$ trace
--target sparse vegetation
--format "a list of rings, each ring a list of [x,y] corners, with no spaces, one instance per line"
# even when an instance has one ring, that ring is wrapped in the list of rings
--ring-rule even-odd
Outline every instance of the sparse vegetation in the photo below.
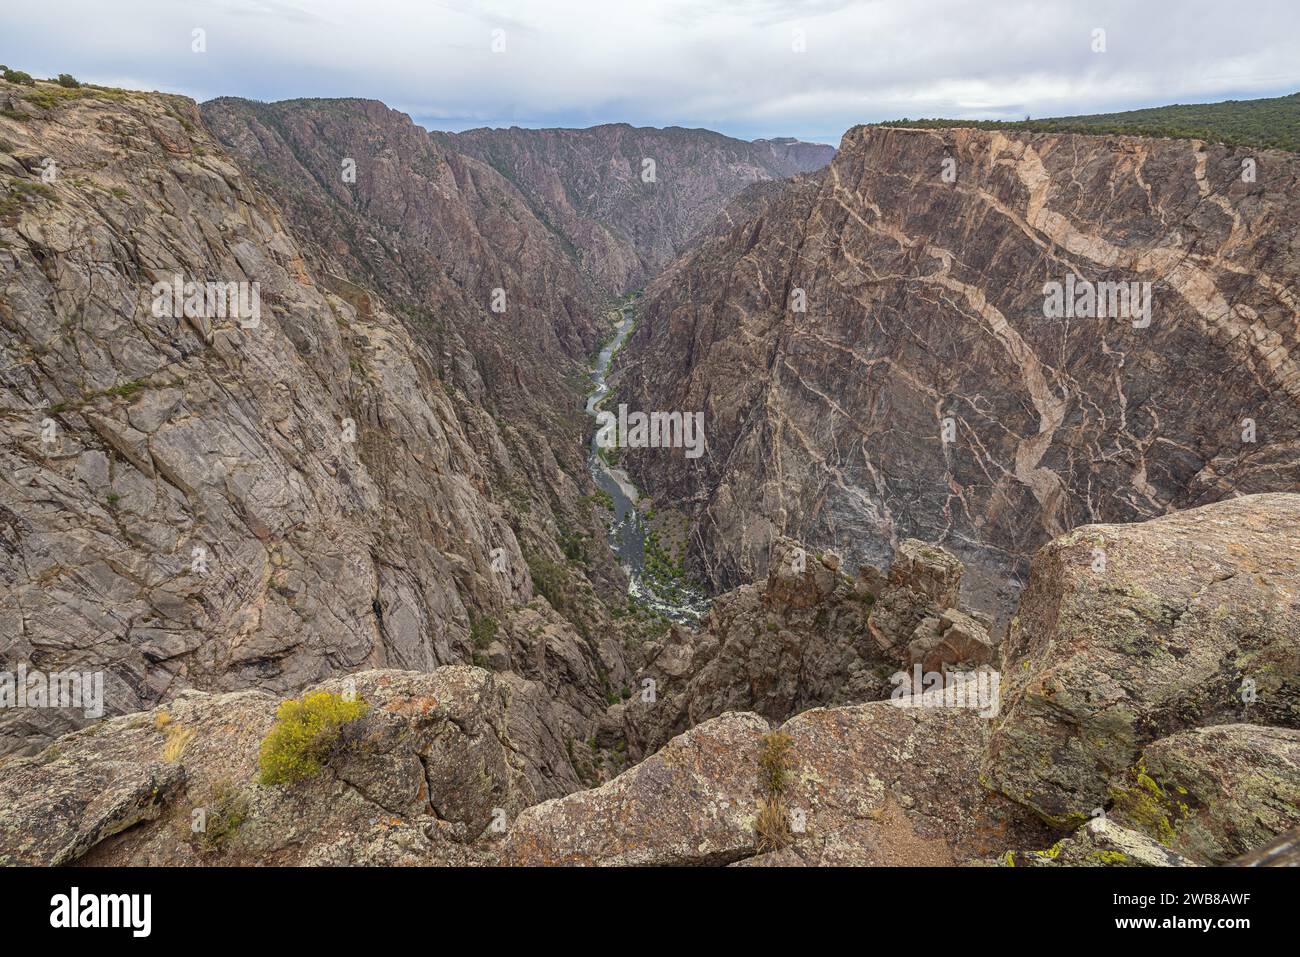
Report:
[[[1239,101],[1232,100],[1208,104],[1180,104],[1116,113],[1015,121],[989,121],[944,119],[898,120],[878,124],[889,127],[934,128],[964,127],[1042,133],[1108,134],[1200,139],[1230,146],[1253,146],[1300,152],[1300,93],[1281,97]]]
[[[569,572],[563,565],[537,553],[526,552],[525,557],[535,588],[557,611],[561,611],[567,607],[567,594],[570,582]]]
[[[770,732],[763,737],[759,758],[760,774],[760,783],[766,793],[760,800],[755,825],[758,852],[778,850],[788,846],[793,842],[785,796],[789,771],[789,755],[792,739],[787,733],[778,730]]]
[[[180,760],[189,744],[195,735],[194,729],[184,728],[178,724],[169,720],[161,729],[165,737],[163,752],[164,761],[168,763],[175,763]]]
[[[498,631],[498,622],[494,617],[482,616],[472,621],[470,629],[470,637],[475,649],[486,649],[495,638]]]
[[[473,664],[478,667],[486,667],[488,663],[486,651],[498,633],[498,621],[493,617],[485,616],[472,619],[469,635],[474,649],[472,655]]]
[[[308,694],[301,698],[287,700],[278,707],[276,723],[262,744],[259,756],[260,780],[263,785],[289,784],[315,776],[322,770],[323,763],[336,743],[345,724],[363,717],[370,708],[361,700],[346,700],[339,694],[321,691]]]
[[[228,781],[219,781],[213,785],[204,808],[204,826],[198,836],[200,850],[205,853],[213,853],[223,848],[230,837],[246,821],[248,810],[248,797]]]

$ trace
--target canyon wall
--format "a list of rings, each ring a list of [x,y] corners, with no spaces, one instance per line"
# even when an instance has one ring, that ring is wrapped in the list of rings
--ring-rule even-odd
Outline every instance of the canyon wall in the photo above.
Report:
[[[782,178],[824,167],[835,153],[834,147],[789,139],[742,141],[706,130],[637,128],[624,124],[609,124],[585,129],[478,129],[446,137],[448,142],[498,169],[520,188],[540,217],[562,235],[593,280],[602,288],[617,295],[637,289],[659,273],[716,216],[730,198],[752,183]]]
[[[1300,296],[1300,159],[1288,153],[1231,149],[1190,140],[857,127],[848,133],[828,170],[752,189],[644,294],[637,329],[619,359],[615,389],[633,409],[703,411],[709,450],[699,460],[661,449],[633,450],[621,459],[658,507],[673,506],[692,516],[692,571],[718,588],[761,576],[772,540],[779,535],[841,549],[848,562],[882,565],[892,544],[908,536],[943,544],[999,575],[1014,574],[1039,544],[1082,523],[1136,521],[1241,493],[1300,488]],[[1143,315],[1045,315],[1045,285],[1149,282],[1149,323]]]

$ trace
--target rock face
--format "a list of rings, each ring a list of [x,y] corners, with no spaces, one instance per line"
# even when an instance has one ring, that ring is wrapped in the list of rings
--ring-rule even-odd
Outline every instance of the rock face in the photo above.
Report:
[[[413,123],[410,117],[372,100],[294,100],[268,104],[222,97],[201,105],[203,119],[222,143],[249,167],[263,189],[275,197],[300,231],[343,265],[345,277],[379,289],[385,297],[461,324],[468,319],[510,336],[519,359],[531,351],[585,360],[597,344],[600,298],[549,225],[539,220],[517,188],[496,170]],[[494,309],[493,292],[503,290],[503,301]],[[351,160],[355,176],[345,177],[345,160]]]
[[[730,199],[750,184],[819,169],[830,163],[835,148],[791,139],[740,141],[707,130],[634,128],[624,123],[581,129],[478,129],[444,137],[451,145],[483,160],[520,187],[533,209],[573,247],[582,266],[604,290],[621,294],[641,287],[686,248],[693,238],[716,217]]]
[[[480,654],[469,632],[474,621],[499,621],[520,673],[539,681],[569,706],[568,729],[581,738],[626,672],[617,635],[596,625],[609,617],[580,569],[571,569],[558,613],[534,595],[530,562],[560,562],[559,529],[599,528],[600,516],[583,497],[586,480],[576,422],[568,473],[550,449],[569,447],[554,435],[494,418],[478,401],[486,393],[472,354],[462,346],[442,355],[381,297],[331,273],[336,261],[298,245],[277,208],[208,132],[193,103],[180,97],[87,89],[49,105],[29,101],[29,89],[2,84],[0,167],[0,408],[4,413],[0,506],[0,670],[103,672],[106,714],[143,710],[185,689],[292,691],[337,673],[384,665],[423,671]],[[0,714],[0,753],[38,750],[55,734],[88,721],[82,710],[5,708]],[[179,282],[247,283],[249,315],[161,302],[155,284],[169,285]],[[546,299],[533,312],[556,324],[537,340],[579,352],[596,332]],[[611,590],[608,551],[592,546],[592,577]],[[260,314],[251,322],[252,283],[259,289]],[[454,383],[439,377],[444,360],[458,371]],[[57,172],[48,184],[41,176],[47,156]],[[459,220],[472,220],[475,207],[466,199]]]
[[[987,755],[990,779],[1008,795],[1059,822],[1086,819],[1131,772],[1145,747],[1161,738],[1209,725],[1245,723],[1300,728],[1300,524],[1300,495],[1261,495],[1243,497],[1137,524],[1086,526],[1054,541],[1037,554],[1005,649],[1006,706]]]
[[[1296,438],[1300,431],[1300,302],[1297,298],[1300,157],[1278,152],[1251,153],[1265,172],[1252,183],[1242,182],[1243,151],[1183,140],[860,127],[848,132],[828,170],[746,193],[699,245],[647,288],[635,333],[619,358],[618,399],[633,409],[704,412],[708,450],[701,458],[626,455],[622,462],[659,506],[683,509],[693,516],[692,569],[721,588],[761,577],[771,541],[783,534],[817,547],[841,547],[847,564],[882,564],[894,542],[909,537],[947,544],[972,563],[1015,567],[1050,538],[1087,522],[1132,522],[1236,494],[1300,488]],[[1151,318],[1045,318],[1046,283],[1150,282]]]
[[[674,739],[661,751],[601,787],[541,804],[524,812],[511,828],[502,849],[502,863],[517,865],[725,865],[755,853],[754,820],[760,795],[758,760],[761,736],[768,731],[767,722],[753,714],[735,713],[713,719]]]
[[[1144,749],[1140,773],[1114,791],[1119,815],[1187,857],[1204,864],[1221,865],[1300,823],[1300,729],[1230,724],[1185,731],[1153,742]]]
[[[833,552],[818,556],[788,538],[775,541],[765,583],[741,587],[717,597],[697,632],[678,627],[644,649],[645,664],[633,684],[654,681],[654,701],[635,695],[619,712],[633,753],[651,752],[673,735],[728,710],[752,710],[772,721],[781,721],[811,707],[879,700],[912,683],[911,668],[918,663],[928,672],[977,668],[994,662],[994,648],[985,626],[956,607],[963,565],[943,548],[913,541],[901,543],[886,576],[867,566],[850,579]]]

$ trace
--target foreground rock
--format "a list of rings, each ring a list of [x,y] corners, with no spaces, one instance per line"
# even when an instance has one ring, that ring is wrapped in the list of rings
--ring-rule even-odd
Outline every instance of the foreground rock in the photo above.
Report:
[[[1107,801],[1110,788],[1129,774],[1144,747],[1159,738],[1205,725],[1241,722],[1288,727],[1300,724],[1300,495],[1247,496],[1133,525],[1083,527],[1049,544],[1036,556],[1006,648],[1007,703],[986,759],[990,778],[1003,792],[1062,825],[1083,821]]]
[[[502,852],[502,862],[515,865],[683,865],[726,864],[754,854],[756,841],[754,823],[761,791],[758,759],[761,740],[769,724],[754,714],[734,713],[715,718],[670,741],[662,750],[603,786],[551,801],[525,811],[512,826]]]
[[[1277,866],[1300,867],[1300,828],[1294,828],[1264,845],[1245,854],[1231,862],[1231,866],[1254,867],[1272,867]]]
[[[1118,820],[1145,832],[1184,855],[1202,864],[1221,865],[1300,823],[1300,730],[1237,724],[1203,728],[1176,734],[1153,743],[1145,749],[1133,775],[1112,789],[1113,812]]]
[[[786,802],[792,814],[805,813],[806,831],[795,835],[786,860],[815,865],[952,865],[1043,839],[1049,833],[1030,813],[985,787],[979,778],[979,758],[986,739],[989,720],[975,709],[943,707],[941,695],[931,694],[842,708],[811,710],[790,720],[781,729],[791,736],[792,773]]]
[[[1172,867],[1195,866],[1195,862],[1173,851],[1145,833],[1128,829],[1104,818],[1098,818],[1082,826],[1067,837],[1042,850],[1010,852],[999,859],[980,863],[994,863],[1004,866],[1052,867]]]
[[[452,665],[428,674],[376,671],[323,683],[317,690],[340,692],[352,686],[371,711],[348,726],[321,774],[296,784],[268,786],[257,783],[259,747],[274,723],[278,700],[256,690],[222,695],[188,692],[164,708],[120,718],[66,736],[34,758],[10,757],[0,769],[0,862],[8,864],[387,864],[473,863],[491,859],[491,852],[470,845],[529,805],[579,786],[560,741],[548,732],[543,695],[529,701],[529,689],[518,678],[499,679],[480,669]],[[204,818],[204,830],[194,831],[196,811]]]

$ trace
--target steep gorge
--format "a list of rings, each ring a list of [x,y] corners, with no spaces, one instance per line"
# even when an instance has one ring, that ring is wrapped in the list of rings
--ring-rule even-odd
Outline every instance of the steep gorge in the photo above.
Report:
[[[109,683],[106,721],[52,708],[0,712],[0,863],[691,864],[1089,862],[1222,863],[1298,824],[1297,495],[1241,493],[1296,489],[1296,158],[1263,153],[1254,183],[1240,179],[1242,154],[1185,141],[858,128],[828,170],[772,182],[775,171],[813,168],[825,151],[605,127],[575,133],[433,135],[371,101],[215,102],[92,88],[61,94],[0,84],[0,585],[0,668],[100,669]],[[631,610],[604,535],[607,515],[583,468],[585,359],[608,331],[605,298],[650,276],[679,255],[649,286],[614,386],[635,408],[705,410],[709,451],[694,460],[673,449],[623,450],[656,510],[688,514],[693,569],[722,593],[698,630],[648,620]],[[258,754],[283,697],[352,687],[368,705],[313,777],[290,788],[257,780]],[[1087,280],[1146,278],[1155,285],[1152,323],[1042,317],[1042,285],[1072,272]],[[900,708],[888,699],[895,670],[912,666],[1005,671],[1005,701],[984,713],[920,695]],[[155,282],[259,282],[261,317],[159,312]],[[1175,841],[1124,800],[1131,770],[1146,761],[1193,796]],[[982,585],[1019,570],[1046,541],[1010,629],[995,626]],[[243,808],[224,843],[187,831],[193,809],[232,799]],[[626,191],[639,151],[659,154],[660,219]],[[783,739],[791,783],[778,794],[760,776]],[[763,806],[802,822],[794,833],[763,831]],[[1115,814],[1111,830],[1076,827],[1099,801]],[[583,174],[557,186],[546,172],[558,163]],[[621,143],[608,171],[591,161]]]

